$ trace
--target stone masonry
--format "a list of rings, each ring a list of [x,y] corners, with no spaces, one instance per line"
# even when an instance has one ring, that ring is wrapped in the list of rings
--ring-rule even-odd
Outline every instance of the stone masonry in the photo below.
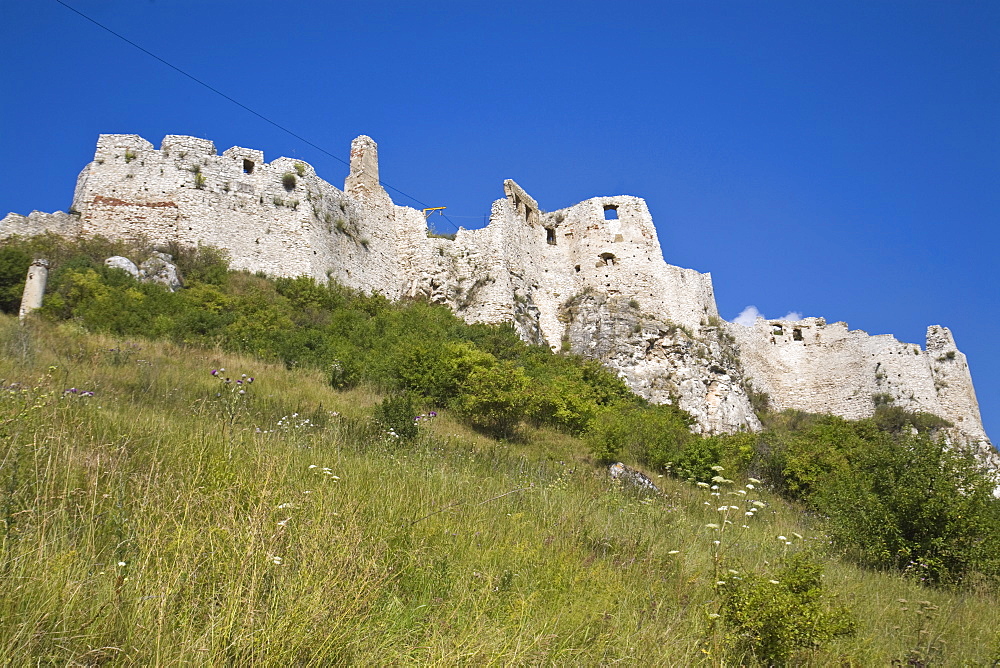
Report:
[[[642,199],[629,196],[597,197],[557,211],[543,213],[535,200],[511,179],[503,183],[505,197],[493,203],[488,226],[477,230],[460,229],[453,239],[429,237],[423,213],[394,203],[380,184],[376,142],[363,135],[351,143],[349,174],[343,191],[319,178],[307,162],[281,157],[267,163],[261,151],[234,146],[219,155],[211,140],[167,135],[158,149],[137,135],[100,135],[94,160],[79,175],[71,213],[9,215],[0,222],[0,237],[50,232],[211,245],[228,251],[233,268],[279,276],[306,275],[393,298],[421,298],[447,305],[468,322],[511,322],[526,341],[593,357],[618,373],[640,395],[654,402],[676,402],[696,418],[698,432],[717,433],[760,429],[746,389],[769,393],[772,406],[859,418],[873,415],[877,399],[938,415],[955,423],[954,437],[989,450],[967,364],[946,327],[929,327],[926,348],[811,318],[796,322],[758,320],[751,328],[720,320],[709,275],[665,263],[649,210]]]

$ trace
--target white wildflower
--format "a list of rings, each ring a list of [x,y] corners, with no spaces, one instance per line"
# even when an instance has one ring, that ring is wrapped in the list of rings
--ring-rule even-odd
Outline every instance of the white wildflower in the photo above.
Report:
[[[787,539],[784,535],[780,535],[776,538],[780,541],[787,541]]]

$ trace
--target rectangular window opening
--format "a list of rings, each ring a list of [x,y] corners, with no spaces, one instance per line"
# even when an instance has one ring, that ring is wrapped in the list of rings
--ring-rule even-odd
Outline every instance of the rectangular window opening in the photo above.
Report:
[[[605,220],[616,220],[619,218],[618,213],[618,205],[604,205],[604,214]]]
[[[253,161],[247,159],[243,159],[243,172],[247,174],[252,174],[255,166]]]
[[[546,228],[546,240],[549,245],[556,245],[556,237],[554,228]]]

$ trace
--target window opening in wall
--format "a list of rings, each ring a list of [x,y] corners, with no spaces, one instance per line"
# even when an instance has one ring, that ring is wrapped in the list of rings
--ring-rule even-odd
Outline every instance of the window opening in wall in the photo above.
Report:
[[[619,218],[618,213],[618,209],[617,205],[604,205],[604,214],[605,220],[616,220]]]
[[[252,174],[255,166],[253,161],[247,159],[243,159],[243,172],[247,174]]]
[[[793,331],[793,340],[798,341],[803,341],[802,329],[798,328],[794,328]]]
[[[552,245],[556,245],[556,237],[554,228],[546,228],[546,240],[548,244]]]
[[[605,265],[610,266],[614,266],[615,262],[615,256],[610,253],[603,253],[599,256]]]
[[[776,324],[772,326],[772,334],[775,335],[783,335],[783,330],[781,326]]]

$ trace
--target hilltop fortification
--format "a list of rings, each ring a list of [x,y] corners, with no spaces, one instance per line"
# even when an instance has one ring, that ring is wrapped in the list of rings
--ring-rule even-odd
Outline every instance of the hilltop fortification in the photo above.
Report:
[[[877,402],[888,401],[905,408],[933,413],[955,423],[955,435],[989,450],[967,364],[946,327],[930,327],[925,348],[810,318],[796,322],[759,319],[751,328],[720,320],[709,275],[665,263],[650,213],[643,199],[629,196],[596,197],[558,211],[543,212],[533,198],[512,180],[503,183],[505,197],[494,202],[486,228],[458,231],[454,239],[431,237],[422,211],[394,204],[380,183],[376,143],[368,136],[357,137],[350,147],[350,171],[342,191],[318,177],[307,162],[281,157],[267,163],[261,151],[233,146],[220,155],[211,140],[167,135],[158,149],[137,135],[100,135],[94,160],[79,175],[71,213],[9,215],[0,222],[0,236],[51,232],[210,245],[228,250],[234,268],[283,276],[306,275],[393,298],[420,297],[447,305],[468,322],[512,322],[524,340],[596,358],[619,373],[637,393],[655,402],[676,402],[695,416],[698,430],[710,433],[760,429],[749,395],[767,393],[774,408],[792,408],[858,418],[872,415]]]

